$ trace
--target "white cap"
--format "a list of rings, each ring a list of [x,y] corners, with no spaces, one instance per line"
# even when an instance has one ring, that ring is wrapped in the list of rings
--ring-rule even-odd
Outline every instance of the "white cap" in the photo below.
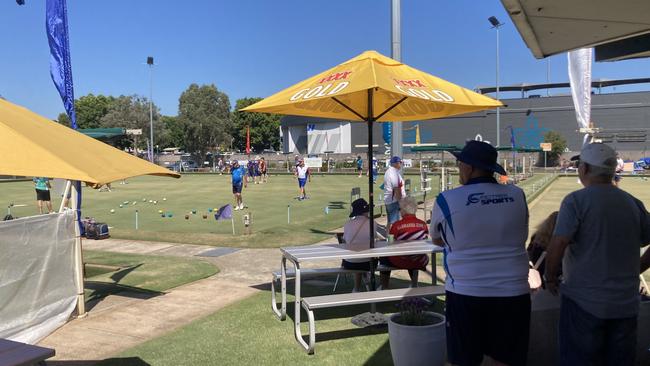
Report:
[[[587,145],[582,149],[581,154],[572,158],[571,160],[579,160],[593,166],[615,169],[617,165],[617,158],[616,151],[608,145],[601,143],[592,143]]]

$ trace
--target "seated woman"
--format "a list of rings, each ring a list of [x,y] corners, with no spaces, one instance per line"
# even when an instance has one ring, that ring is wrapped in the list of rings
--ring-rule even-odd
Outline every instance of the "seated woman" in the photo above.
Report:
[[[428,238],[428,226],[425,221],[418,219],[415,215],[417,208],[417,202],[411,198],[405,198],[399,201],[400,211],[402,219],[391,225],[389,234],[393,236],[396,241],[424,240]],[[427,255],[422,254],[418,255],[398,256],[379,259],[382,264],[396,268],[408,270],[411,281],[411,287],[417,287],[419,270],[425,270],[429,260]],[[381,284],[383,289],[388,289],[390,278],[390,271],[381,272]]]
[[[361,198],[356,200],[352,204],[352,211],[350,215],[350,219],[344,227],[344,232],[343,236],[344,240],[342,244],[346,249],[355,250],[364,250],[369,249],[369,227],[370,223],[369,212],[369,205],[365,199]],[[370,258],[363,258],[361,259],[347,259],[342,260],[342,266],[347,269],[370,271]],[[361,284],[361,273],[355,273],[354,286],[352,292],[358,292]],[[376,222],[374,227],[377,227]]]
[[[545,262],[546,250],[554,231],[558,214],[558,210],[550,214],[537,228],[535,232],[531,237],[527,250],[528,255],[531,266],[538,270],[541,275],[545,272]]]

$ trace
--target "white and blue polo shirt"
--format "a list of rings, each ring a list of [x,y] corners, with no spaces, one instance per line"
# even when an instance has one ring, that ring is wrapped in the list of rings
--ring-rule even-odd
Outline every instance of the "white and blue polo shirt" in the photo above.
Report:
[[[513,185],[501,185],[492,177],[474,178],[462,186],[439,194],[433,207],[430,231],[432,239],[442,239],[444,243],[444,265],[447,276],[445,287],[447,291],[463,295],[483,297],[502,297],[523,295],[529,292],[528,277],[528,259],[525,249],[528,232],[528,211],[525,194],[521,189]]]

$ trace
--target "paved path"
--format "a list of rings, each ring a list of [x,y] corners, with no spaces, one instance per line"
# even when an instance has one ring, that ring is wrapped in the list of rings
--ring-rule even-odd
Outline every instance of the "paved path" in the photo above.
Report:
[[[160,296],[145,298],[136,293],[122,293],[108,296],[90,310],[86,318],[72,320],[38,344],[56,349],[54,360],[88,360],[91,365],[90,360],[101,360],[148,340],[169,332],[192,321],[208,315],[228,305],[239,301],[259,291],[255,286],[268,283],[272,263],[279,263],[279,255],[277,249],[266,249],[254,250],[246,249],[222,257],[214,258],[202,258],[218,265],[221,272],[214,276],[172,289]],[[114,252],[191,257],[212,248],[206,246],[153,243],[109,239],[101,241],[84,241],[84,248],[94,250],[105,250]],[[248,271],[241,271],[239,267],[248,268]],[[278,258],[271,261],[263,258]],[[74,363],[79,366],[85,363]]]

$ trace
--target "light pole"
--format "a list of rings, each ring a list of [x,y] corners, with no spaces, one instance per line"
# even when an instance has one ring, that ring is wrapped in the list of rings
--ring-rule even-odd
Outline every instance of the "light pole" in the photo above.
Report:
[[[154,143],[153,120],[153,115],[152,92],[152,80],[154,61],[153,57],[149,56],[147,59],[147,65],[149,65],[150,75],[150,96],[149,100],[150,118],[150,134],[149,155],[149,159],[153,164],[154,160]]]
[[[391,55],[394,60],[401,62],[401,0],[391,0]],[[391,142],[391,155],[403,157],[403,127],[402,123],[392,122]]]
[[[551,66],[551,56],[548,56],[547,61],[547,84],[550,84]],[[547,87],[547,97],[550,96],[550,91]]]
[[[496,99],[499,100],[499,28],[504,24],[499,22],[495,16],[490,16],[488,20],[492,26],[493,29],[496,29]],[[496,113],[497,132],[496,139],[496,146],[499,147],[500,145],[500,108],[497,106]]]

